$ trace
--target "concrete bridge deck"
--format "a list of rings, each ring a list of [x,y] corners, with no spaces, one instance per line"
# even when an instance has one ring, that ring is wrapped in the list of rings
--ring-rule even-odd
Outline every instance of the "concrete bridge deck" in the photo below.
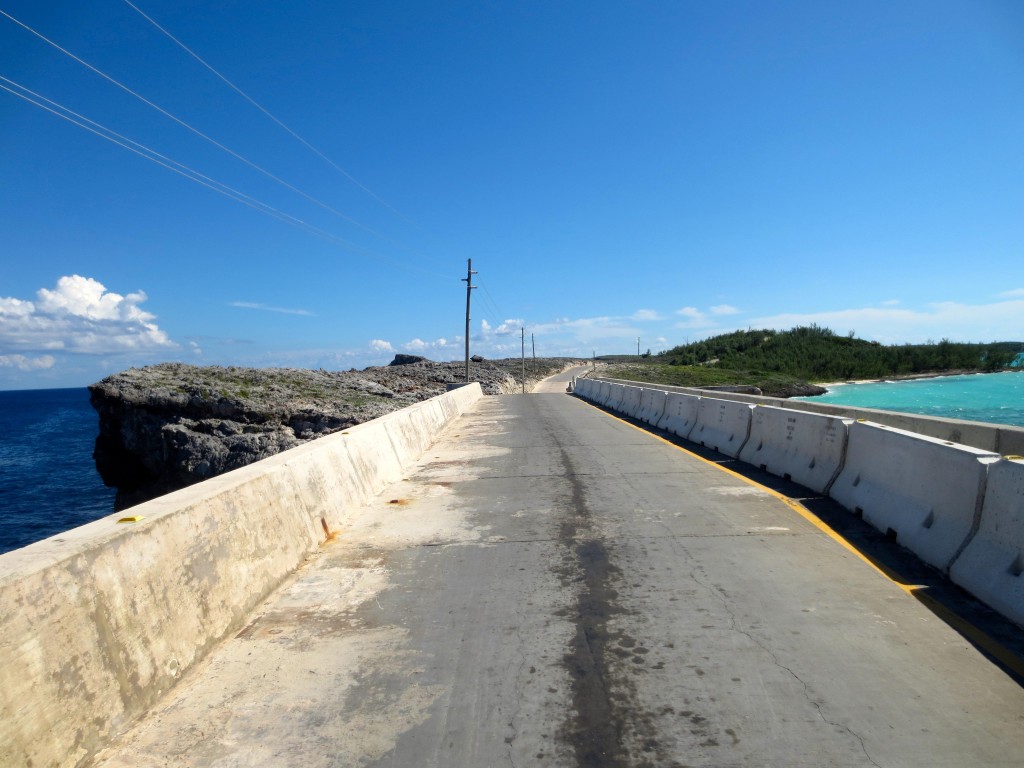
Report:
[[[97,761],[104,766],[616,766],[906,766],[1024,766],[1024,689],[924,605],[774,493],[562,393],[564,380],[534,395],[489,397],[449,428],[409,475],[365,509],[265,604],[242,631],[191,671],[168,699]]]

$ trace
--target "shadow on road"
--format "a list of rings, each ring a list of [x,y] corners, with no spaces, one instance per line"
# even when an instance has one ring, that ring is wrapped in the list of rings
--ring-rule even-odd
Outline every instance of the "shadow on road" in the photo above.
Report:
[[[578,399],[618,419],[675,445],[684,450],[797,502],[848,543],[893,581],[903,586],[905,590],[1024,688],[1024,630],[987,606],[953,583],[938,570],[922,561],[913,553],[831,499],[751,465],[585,400]]]

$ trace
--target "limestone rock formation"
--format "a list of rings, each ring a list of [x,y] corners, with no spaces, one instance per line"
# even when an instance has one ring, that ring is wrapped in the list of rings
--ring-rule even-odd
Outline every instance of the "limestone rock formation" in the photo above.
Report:
[[[419,357],[414,363],[338,372],[297,369],[264,369],[206,366],[168,363],[120,372],[90,386],[91,402],[99,415],[99,434],[93,455],[104,484],[117,488],[116,509],[122,509],[281,452],[309,440],[358,424],[444,392],[448,384],[464,380],[464,363],[435,363]],[[475,363],[470,373],[488,395],[520,391],[520,360]],[[564,368],[570,361],[559,359],[530,360],[527,379],[537,380]]]

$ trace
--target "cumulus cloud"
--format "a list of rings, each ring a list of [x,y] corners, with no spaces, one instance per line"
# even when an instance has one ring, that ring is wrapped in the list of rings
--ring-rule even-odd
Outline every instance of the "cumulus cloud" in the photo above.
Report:
[[[104,285],[92,278],[72,275],[59,278],[54,289],[39,289],[35,302],[6,296],[0,299],[0,353],[27,352],[65,352],[87,354],[111,354],[177,347],[155,323],[155,316],[139,307],[148,298],[143,291],[122,295],[107,290]]]
[[[676,323],[674,327],[680,329],[708,329],[721,322],[718,318],[739,314],[740,310],[730,305],[722,304],[709,307],[706,311],[695,307],[689,306],[676,310],[675,314],[685,319]]]
[[[51,368],[56,363],[55,358],[51,355],[43,355],[35,358],[31,358],[18,354],[11,355],[0,355],[0,367],[5,368],[15,368],[22,371],[31,371]]]
[[[402,349],[409,351],[421,351],[431,349],[442,349],[449,346],[449,342],[446,338],[442,337],[432,341],[425,341],[419,338],[415,338],[408,342],[402,345]]]
[[[372,339],[370,342],[370,346],[373,350],[383,352],[393,352],[394,350],[390,342],[385,340],[377,339]]]
[[[302,316],[314,316],[311,311],[303,309],[295,309],[276,307],[254,302],[234,301],[229,303],[229,306],[237,308],[253,309],[283,314],[288,314]]]
[[[684,307],[676,310],[675,314],[685,319],[675,324],[675,328],[686,329],[697,329],[706,327],[712,323],[704,312],[694,307]]]
[[[886,343],[920,343],[948,338],[957,341],[971,341],[1018,340],[1024,327],[1024,298],[979,305],[970,305],[954,302],[933,303],[920,310],[893,307],[883,308],[874,307],[836,310],[810,313],[789,313],[750,319],[749,323],[752,327],[783,329],[815,323],[836,330],[855,328],[858,336]]]
[[[507,319],[497,327],[493,332],[497,335],[509,335],[513,333],[520,333],[521,329],[525,326],[525,321],[522,319]]]
[[[730,305],[723,304],[710,307],[709,312],[713,315],[718,316],[722,316],[738,314],[740,310]]]
[[[629,318],[635,321],[653,321],[660,320],[661,318],[657,311],[649,309],[639,309]]]

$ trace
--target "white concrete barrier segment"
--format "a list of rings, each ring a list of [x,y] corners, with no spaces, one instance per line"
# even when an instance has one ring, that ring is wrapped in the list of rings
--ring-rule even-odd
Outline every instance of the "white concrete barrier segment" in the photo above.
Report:
[[[945,572],[970,535],[980,510],[988,466],[1001,458],[998,454],[864,421],[850,423],[845,466],[829,491],[829,496],[851,511],[862,513],[864,519],[881,531],[895,533],[898,542],[927,562]]]
[[[663,390],[644,388],[641,399],[641,407],[639,417],[640,420],[652,426],[656,426],[664,414],[667,392]]]
[[[573,391],[574,393],[584,399],[590,400],[587,394],[590,388],[592,382],[588,379],[579,379],[574,382]]]
[[[598,388],[593,401],[601,405],[605,405],[610,397],[611,385],[607,382],[598,382]]]
[[[697,422],[688,439],[734,458],[738,456],[748,438],[751,424],[751,413],[755,406],[741,402],[703,397],[699,399]]]
[[[607,398],[604,405],[613,410],[618,410],[622,402],[625,392],[626,386],[619,384],[609,383],[609,390]]]
[[[819,493],[825,493],[842,467],[848,434],[848,425],[854,420],[807,412],[758,405],[753,411],[749,438],[739,455],[740,460],[761,468],[777,476],[787,478]]]
[[[699,396],[680,393],[668,393],[664,413],[657,426],[662,429],[683,438],[688,438],[696,423],[700,399]]]
[[[0,676],[0,761],[4,765],[80,765],[129,726],[220,640],[240,629],[253,609],[334,532],[344,527],[351,512],[392,482],[429,446],[443,427],[483,396],[476,382],[378,419],[310,442],[264,460],[0,556],[0,648],[5,649]],[[119,524],[122,514],[138,521]]]
[[[975,535],[950,568],[950,576],[953,581],[1020,626],[1024,627],[1024,518],[1024,459],[1015,458],[992,464],[989,469],[979,527]]]
[[[617,410],[621,413],[632,418],[636,418],[640,408],[642,391],[642,387],[630,386],[625,386],[623,396]]]

